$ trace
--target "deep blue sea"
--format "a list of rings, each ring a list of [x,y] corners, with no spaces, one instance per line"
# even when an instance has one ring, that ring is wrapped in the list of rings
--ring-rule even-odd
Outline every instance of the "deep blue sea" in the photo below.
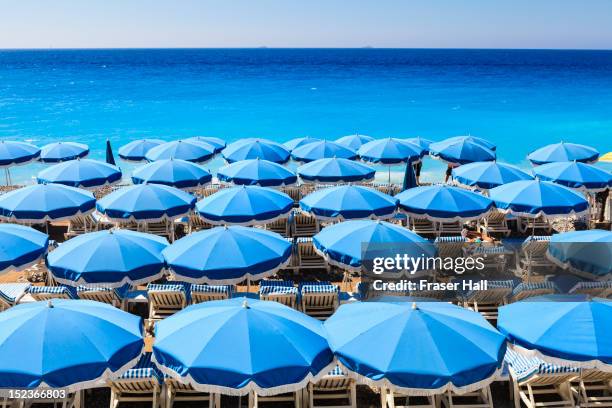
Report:
[[[495,50],[361,49],[174,49],[170,50],[68,50],[0,51],[0,138],[27,140],[39,145],[58,140],[72,140],[90,144],[93,158],[103,158],[105,139],[109,137],[115,149],[128,141],[144,137],[171,139],[196,135],[213,135],[230,141],[245,137],[263,137],[281,141],[306,135],[331,139],[357,132],[379,137],[412,137],[417,135],[437,140],[450,136],[470,134],[490,139],[497,144],[500,160],[524,166],[526,153],[542,145],[563,140],[589,144],[604,152],[612,150],[612,51]],[[26,166],[17,177],[27,178],[37,170],[38,166]]]

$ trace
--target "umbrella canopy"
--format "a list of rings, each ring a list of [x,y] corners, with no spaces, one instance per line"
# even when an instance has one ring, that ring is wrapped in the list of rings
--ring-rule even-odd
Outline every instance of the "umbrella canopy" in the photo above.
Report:
[[[270,187],[285,186],[295,184],[297,180],[297,176],[291,171],[279,164],[266,160],[254,159],[235,162],[219,169],[216,177],[221,181],[241,185],[257,185],[265,187]]]
[[[94,209],[96,200],[91,192],[77,188],[56,184],[36,184],[17,189],[0,196],[0,217],[9,220],[35,223],[62,220],[89,213]]]
[[[0,143],[0,167],[8,167],[18,165],[25,164],[37,158],[40,154],[40,149],[32,144],[14,141],[6,141],[2,140]]]
[[[433,141],[420,137],[416,137],[412,138],[402,139],[418,146],[422,149],[424,154],[429,154],[429,145],[434,142]]]
[[[474,140],[470,137],[454,137],[439,142],[431,143],[429,147],[431,156],[445,161],[451,164],[460,165],[474,162],[485,161],[492,161],[496,159],[495,151],[485,146],[482,142]]]
[[[371,136],[356,134],[352,134],[354,135],[349,135],[338,138],[335,142],[349,148],[350,149],[356,151],[364,144],[376,140]]]
[[[575,162],[562,162],[550,163],[539,166],[534,169],[534,173],[540,180],[551,181],[565,186],[574,189],[593,192],[604,191],[612,186],[612,173],[592,165],[573,161]]]
[[[582,368],[594,368],[608,372],[612,371],[612,336],[608,335],[612,322],[612,302],[607,299],[592,299],[584,295],[550,295],[531,298],[504,306],[499,309],[498,329],[506,336],[517,352],[538,357],[554,364],[570,365]]]
[[[574,271],[579,272],[584,272],[595,276],[604,278],[609,277],[612,272],[612,232],[601,230],[586,230],[584,231],[572,231],[553,235],[549,243],[548,254],[552,261],[565,268],[569,268]]]
[[[388,244],[384,249],[391,251],[391,246],[400,248],[402,252],[414,257],[427,256],[435,256],[436,252],[435,247],[428,241],[409,230],[400,226],[383,221],[363,220],[352,220],[343,222],[325,227],[318,234],[313,237],[313,243],[316,251],[322,255],[329,263],[348,270],[359,272],[364,262],[363,253],[377,250]]]
[[[176,241],[162,252],[168,265],[179,279],[193,283],[224,284],[232,284],[241,282],[247,279],[257,280],[273,275],[282,267],[289,262],[292,249],[291,243],[275,233],[261,229],[238,226],[218,227],[193,233]]]
[[[55,280],[63,284],[72,286],[87,285],[102,285],[106,287],[118,288],[126,284],[134,286],[147,283],[162,277],[165,264],[162,252],[168,245],[166,239],[155,235],[120,229],[112,229],[83,234],[67,241],[47,256],[47,265]]]
[[[532,176],[514,166],[500,163],[496,161],[491,161],[487,162],[478,162],[470,163],[457,167],[452,170],[452,175],[455,180],[461,184],[468,187],[483,189],[489,189],[515,181],[524,180],[533,180]]]
[[[290,151],[294,149],[302,146],[309,143],[322,141],[320,140],[322,139],[309,137],[308,136],[306,137],[294,138],[282,144]]]
[[[85,300],[67,300],[56,299],[46,302],[34,302],[17,305],[0,314],[0,388],[61,388],[71,392],[83,389],[106,386],[109,379],[116,378],[136,363],[140,356],[144,345],[141,319],[108,304]]]
[[[536,218],[540,216],[553,217],[574,214],[580,214],[588,209],[588,202],[583,196],[567,188],[557,184],[549,182],[537,180],[530,181],[518,181],[510,183],[494,188],[489,191],[489,197],[494,201],[497,208],[502,211],[529,218]]]
[[[317,142],[308,143],[292,150],[291,156],[294,160],[302,162],[309,162],[320,159],[338,157],[336,158],[354,159],[358,156],[355,151],[336,142],[326,140],[322,140]]]
[[[56,142],[45,145],[41,149],[39,159],[41,162],[50,163],[54,163],[86,157],[89,153],[89,148],[87,145],[73,142]]]
[[[290,155],[289,150],[282,145],[265,139],[251,138],[247,139],[243,139],[230,144],[221,152],[227,162],[231,163],[243,160],[258,159],[266,160],[281,164],[288,162]]]
[[[495,380],[500,371],[506,349],[505,338],[478,313],[445,302],[408,302],[397,299],[396,301],[374,302],[357,302],[343,305],[324,323],[330,346],[340,364],[348,370],[353,377],[371,386],[384,387],[414,395],[435,395],[451,390],[455,392],[468,392],[480,389]]]
[[[479,144],[493,151],[497,150],[496,149],[496,145],[486,139],[478,137],[472,136],[454,136],[456,137],[451,137],[444,140],[449,141],[467,141]]]
[[[215,155],[216,147],[206,142],[190,139],[186,139],[184,140],[178,140],[164,143],[158,146],[150,148],[144,157],[149,161],[155,161],[165,159],[177,159],[200,163],[210,160]]]
[[[192,195],[176,188],[158,184],[140,184],[121,188],[105,196],[97,202],[96,209],[112,220],[119,221],[134,221],[153,222],[165,219],[173,219],[184,216],[195,207],[196,198]]]
[[[161,370],[201,391],[235,395],[244,395],[253,391],[260,395],[270,395],[301,390],[309,383],[328,373],[334,357],[329,348],[321,322],[295,310],[276,302],[235,298],[221,301],[206,302],[191,306],[176,314],[156,324],[155,343],[153,347],[153,356]]]
[[[300,201],[300,206],[304,211],[309,212],[319,219],[326,220],[367,219],[383,219],[392,217],[395,213],[397,208],[397,200],[390,196],[372,188],[350,185],[345,185],[318,190],[309,194]]]
[[[121,180],[122,176],[121,170],[115,166],[104,162],[88,159],[78,159],[62,162],[54,165],[43,170],[38,174],[37,179],[39,184],[55,183],[74,187],[89,188],[97,188],[106,185],[113,184]]]
[[[145,157],[146,153],[152,148],[160,145],[165,143],[165,141],[158,139],[139,139],[131,142],[119,148],[118,153],[120,158],[126,161],[140,162],[146,160]]]
[[[394,197],[399,200],[399,208],[408,215],[418,218],[425,218],[435,221],[440,221],[444,222],[453,221],[463,221],[473,219],[479,219],[489,212],[493,206],[492,200],[478,193],[456,187],[445,185],[434,185],[430,186],[421,186],[404,191]]]
[[[585,145],[561,142],[560,143],[552,144],[545,146],[530,153],[527,157],[530,162],[534,165],[539,165],[556,162],[575,161],[589,163],[596,162],[599,156],[599,152],[595,149]]]
[[[294,200],[286,194],[274,189],[264,187],[242,186],[222,189],[198,202],[196,206],[199,216],[211,224],[220,225],[224,224],[245,225],[265,224],[287,216],[292,209]]]
[[[385,138],[366,143],[359,148],[358,153],[361,159],[368,162],[384,164],[394,164],[405,163],[409,161],[416,162],[422,157],[424,150],[420,146],[404,140],[392,138]]]
[[[188,161],[177,159],[161,159],[141,166],[135,170],[132,175],[132,180],[134,184],[141,184],[146,183],[161,184],[182,189],[195,189],[209,183],[212,179],[212,175],[202,167],[194,163]]]
[[[215,153],[217,153],[224,149],[226,146],[226,142],[222,139],[216,137],[204,136],[196,136],[186,139],[189,140],[194,140],[204,142],[211,145],[215,147]]]
[[[347,159],[339,158],[327,158],[313,161],[302,165],[298,167],[297,172],[303,182],[316,182],[329,183],[344,182],[365,181],[374,179],[376,171],[375,169],[362,163]]]
[[[47,252],[49,237],[46,235],[32,228],[20,225],[2,223],[0,226],[0,274],[14,270],[20,270],[26,268],[39,260]]]

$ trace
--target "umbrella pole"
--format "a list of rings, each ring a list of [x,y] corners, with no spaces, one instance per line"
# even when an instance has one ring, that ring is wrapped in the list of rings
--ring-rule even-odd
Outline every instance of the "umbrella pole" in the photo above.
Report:
[[[388,168],[388,183],[390,187],[391,184],[391,165],[389,165]]]

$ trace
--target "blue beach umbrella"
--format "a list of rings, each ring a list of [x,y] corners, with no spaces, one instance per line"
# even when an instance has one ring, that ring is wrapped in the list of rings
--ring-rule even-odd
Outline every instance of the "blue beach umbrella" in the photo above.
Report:
[[[318,182],[327,183],[346,182],[365,181],[374,179],[376,171],[375,169],[362,163],[347,159],[339,158],[328,158],[324,159],[319,159],[302,165],[298,167],[297,172],[303,182]]]
[[[9,167],[17,165],[26,164],[37,158],[40,154],[40,149],[32,144],[15,141],[6,141],[2,140],[0,143],[0,167]]]
[[[550,163],[539,166],[534,169],[534,173],[540,180],[551,181],[570,188],[585,191],[594,192],[603,191],[612,187],[612,173],[592,165],[579,162],[558,162],[554,163]]]
[[[222,189],[198,202],[196,206],[199,216],[209,223],[217,225],[224,224],[245,225],[264,224],[287,216],[292,209],[294,200],[286,194],[274,189],[256,186],[243,186]]]
[[[434,142],[430,140],[420,137],[415,137],[411,138],[403,139],[404,140],[418,146],[422,149],[424,154],[428,154],[429,152],[429,145]]]
[[[364,262],[363,255],[380,249],[391,250],[397,247],[410,256],[418,257],[423,256],[428,257],[436,255],[435,247],[428,241],[407,229],[384,221],[362,220],[351,220],[325,227],[318,234],[313,237],[313,243],[316,251],[322,255],[329,263],[347,270],[359,272]]]
[[[193,195],[175,188],[159,184],[140,184],[121,188],[105,196],[97,202],[96,209],[112,220],[119,221],[153,222],[165,219],[174,219],[188,214],[195,206],[196,199]]]
[[[516,167],[510,165],[499,163],[496,161],[490,161],[488,162],[477,162],[465,164],[455,168],[452,171],[452,175],[455,180],[461,184],[468,187],[483,189],[489,189],[515,181],[524,180],[533,180],[532,176]]]
[[[48,236],[32,228],[20,225],[2,223],[0,226],[0,274],[14,270],[22,270],[37,262],[47,251],[49,238]]]
[[[209,144],[215,147],[215,153],[219,152],[225,148],[226,146],[226,142],[222,139],[216,137],[204,136],[196,136],[186,139],[189,140],[194,140],[204,142]]]
[[[251,392],[264,396],[301,390],[310,382],[315,382],[332,368],[333,355],[327,343],[322,323],[311,317],[276,302],[235,298],[229,300],[206,302],[191,306],[176,314],[156,324],[155,342],[153,346],[153,359],[165,373],[182,382],[189,383],[195,390],[230,395],[245,395]]]
[[[571,143],[559,142],[561,143],[551,144],[538,149],[530,153],[527,157],[530,162],[534,165],[539,165],[556,162],[577,161],[579,162],[590,163],[596,162],[599,156],[599,152],[595,149],[585,145]]]
[[[288,186],[296,183],[297,177],[294,173],[281,165],[267,160],[255,159],[249,159],[235,162],[223,167],[218,170],[217,177],[220,181],[231,183],[238,185],[258,185],[264,187]]]
[[[395,213],[397,208],[397,200],[392,197],[377,190],[361,186],[346,185],[322,189],[309,194],[300,201],[300,206],[303,210],[312,214],[318,219],[327,220],[368,219],[383,219],[392,217]]]
[[[243,160],[256,159],[266,160],[281,164],[286,163],[289,159],[290,155],[289,150],[282,145],[265,139],[253,138],[239,140],[230,144],[221,152],[227,162],[231,163]]]
[[[405,140],[393,138],[376,139],[363,145],[358,149],[358,154],[362,160],[369,162],[383,164],[396,164],[405,163],[409,161],[416,162],[421,159],[424,151],[421,147]]]
[[[496,159],[495,151],[486,146],[479,141],[476,141],[469,137],[456,137],[437,142],[431,143],[429,147],[430,155],[435,158],[443,160],[451,164],[458,165],[466,164],[474,162],[487,161],[492,161]]]
[[[14,190],[0,196],[0,217],[13,221],[37,223],[42,222],[64,220],[93,211],[96,201],[92,193],[82,189],[56,184],[36,184]]]
[[[86,157],[89,153],[89,148],[87,145],[73,142],[56,142],[45,145],[41,149],[39,159],[41,162],[50,163],[54,163]]]
[[[349,375],[371,386],[381,387],[413,395],[435,395],[450,391],[462,393],[481,389],[496,380],[501,368],[506,349],[505,338],[478,313],[445,302],[407,302],[397,299],[392,301],[368,302],[357,302],[343,305],[324,323],[330,346],[340,364],[349,371]]]
[[[34,302],[17,305],[0,314],[0,384],[0,388],[7,389],[26,388],[31,389],[58,388],[73,392],[86,388],[105,387],[108,381],[118,377],[137,362],[142,352],[144,345],[141,319],[108,304],[85,300],[67,300],[56,299],[46,302]]]
[[[529,218],[536,218],[540,216],[546,216],[551,217],[578,214],[588,210],[588,202],[583,196],[563,186],[550,182],[536,180],[526,181],[528,180],[509,183],[489,190],[489,197],[494,201],[497,208],[502,211]]]
[[[349,135],[338,138],[335,142],[349,148],[350,149],[356,151],[364,144],[376,140],[371,136],[356,134],[352,134],[354,135]]]
[[[564,268],[568,268],[580,274],[583,272],[595,277],[609,278],[612,273],[612,232],[601,230],[587,230],[583,231],[573,231],[553,235],[549,244],[548,253],[548,257],[555,263]]]
[[[161,252],[169,245],[166,239],[155,235],[120,229],[113,229],[83,234],[67,241],[47,256],[47,265],[55,280],[63,284],[72,286],[103,285],[107,287],[117,288],[127,284],[134,286],[144,284],[163,277],[165,262]]]
[[[37,179],[39,184],[55,183],[74,187],[89,188],[97,188],[106,185],[111,185],[121,180],[122,174],[120,169],[113,165],[104,162],[88,159],[78,159],[62,162],[54,165],[43,170],[38,174]]]
[[[609,330],[612,325],[612,302],[607,299],[593,299],[584,295],[551,295],[531,298],[499,308],[498,330],[506,336],[517,352],[537,357],[555,364],[569,365],[586,369],[593,368],[612,372],[612,338],[609,334]]]
[[[297,148],[309,143],[318,142],[322,139],[309,137],[308,136],[306,137],[294,138],[282,144],[290,151]]]
[[[146,164],[135,169],[132,175],[132,182],[135,184],[142,184],[146,183],[161,184],[182,189],[195,189],[205,185],[212,180],[212,175],[204,168],[194,163],[188,161],[177,159],[162,159]]]
[[[456,136],[445,139],[445,141],[468,141],[470,142],[479,144],[493,151],[495,151],[497,146],[488,140],[483,138],[467,135],[469,136]]]
[[[309,162],[320,159],[338,157],[336,158],[354,159],[358,156],[355,151],[338,143],[326,140],[322,140],[320,141],[306,144],[292,150],[291,156],[294,160],[302,162]]]
[[[186,139],[184,140],[178,140],[164,143],[158,146],[152,148],[145,154],[145,158],[149,161],[154,161],[166,159],[178,159],[198,163],[202,163],[211,159],[215,154],[216,149],[215,146],[205,142],[192,139]]]
[[[478,193],[456,187],[445,185],[435,185],[431,186],[422,186],[406,190],[395,196],[399,201],[399,208],[408,215],[419,218],[425,218],[435,221],[463,221],[473,219],[479,219],[489,212],[493,206],[492,200]]]
[[[273,275],[282,267],[288,263],[292,250],[292,244],[278,234],[261,229],[239,226],[225,226],[197,232],[186,236],[176,241],[163,251],[164,258],[178,279],[193,283],[224,284],[233,284],[242,282],[247,279],[256,280]]]
[[[120,158],[124,160],[124,161],[139,162],[146,160],[145,157],[146,153],[152,148],[160,145],[166,142],[159,139],[139,139],[131,142],[119,148],[118,153]]]

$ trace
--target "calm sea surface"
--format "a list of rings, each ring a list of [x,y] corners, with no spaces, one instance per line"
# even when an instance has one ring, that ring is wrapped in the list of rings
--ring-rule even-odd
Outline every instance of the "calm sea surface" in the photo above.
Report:
[[[524,166],[527,152],[542,145],[563,140],[589,144],[603,152],[612,150],[612,52],[604,51],[317,49],[187,49],[183,50],[70,50],[0,51],[0,138],[27,140],[39,145],[58,140],[74,140],[90,145],[93,158],[103,158],[105,140],[109,137],[115,149],[131,140],[146,137],[170,139],[196,135],[214,135],[230,141],[245,137],[263,137],[281,141],[305,135],[334,139],[343,135],[358,132],[378,137],[410,137],[418,135],[436,140],[455,135],[470,134],[490,139],[497,144],[500,160]],[[30,165],[18,170],[18,179],[27,180],[41,165]],[[220,160],[208,165],[216,168]]]

